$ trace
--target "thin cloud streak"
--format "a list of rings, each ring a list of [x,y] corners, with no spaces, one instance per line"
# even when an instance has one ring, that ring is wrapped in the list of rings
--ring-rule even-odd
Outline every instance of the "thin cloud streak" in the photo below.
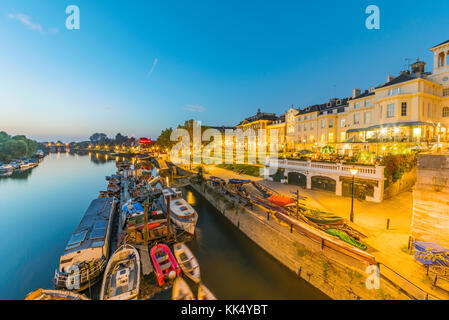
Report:
[[[153,64],[151,69],[148,73],[148,76],[151,76],[155,69],[158,62],[158,58],[155,58],[153,62]]]
[[[14,20],[16,20],[20,22],[24,25],[31,30],[36,31],[37,31],[42,34],[46,33],[42,25],[31,21],[31,17],[27,15],[20,13],[16,13],[18,14],[8,14],[8,18]],[[47,31],[51,34],[56,34],[60,31],[56,28],[52,28]]]
[[[204,106],[196,104],[188,104],[190,105],[186,105],[183,109],[191,113],[201,113],[205,111],[207,109]]]

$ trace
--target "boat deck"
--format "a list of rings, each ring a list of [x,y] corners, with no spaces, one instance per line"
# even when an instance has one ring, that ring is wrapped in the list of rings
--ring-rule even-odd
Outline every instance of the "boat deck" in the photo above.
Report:
[[[138,249],[140,257],[142,272],[144,275],[148,275],[152,273],[153,271],[153,269],[149,254],[148,247],[144,245],[135,245],[136,249]]]

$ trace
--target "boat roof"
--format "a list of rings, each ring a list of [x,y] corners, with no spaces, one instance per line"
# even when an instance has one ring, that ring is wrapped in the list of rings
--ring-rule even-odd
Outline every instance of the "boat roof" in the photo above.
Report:
[[[179,194],[182,191],[175,189],[177,188],[166,188],[162,190],[163,195],[165,196],[172,195],[172,196],[175,195]]]
[[[96,247],[102,247],[104,244],[108,229],[112,209],[113,201],[113,197],[105,197],[93,200],[84,215],[79,225],[69,240],[65,249],[62,255],[63,256],[73,252]]]

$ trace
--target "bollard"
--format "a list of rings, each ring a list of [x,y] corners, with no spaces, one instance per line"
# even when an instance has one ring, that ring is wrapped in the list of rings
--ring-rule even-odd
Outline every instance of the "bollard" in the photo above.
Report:
[[[386,230],[389,230],[390,223],[390,219],[387,219]]]

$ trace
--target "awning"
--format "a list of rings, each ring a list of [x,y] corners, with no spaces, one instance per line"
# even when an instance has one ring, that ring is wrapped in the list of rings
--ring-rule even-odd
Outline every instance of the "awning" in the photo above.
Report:
[[[428,126],[435,126],[437,125],[432,123],[419,121],[415,121],[413,122],[404,122],[386,123],[378,125],[370,126],[371,127],[361,128],[351,129],[347,130],[347,133],[351,133],[364,131],[368,131],[378,129],[396,127],[411,127],[427,125]]]
[[[365,142],[363,141],[356,136],[354,136],[350,138],[343,143],[361,143]]]

